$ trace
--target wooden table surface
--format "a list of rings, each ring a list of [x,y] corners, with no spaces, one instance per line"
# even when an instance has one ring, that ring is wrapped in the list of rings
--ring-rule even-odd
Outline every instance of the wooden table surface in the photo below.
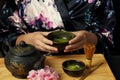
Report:
[[[103,64],[97,69],[88,76],[85,80],[115,80],[115,78],[105,59],[103,55],[101,54],[96,54],[93,56],[92,65],[93,66],[94,66],[102,62],[105,64]],[[76,78],[75,77],[71,77],[64,73],[62,69],[62,62],[66,60],[73,59],[80,60],[84,62],[85,62],[85,55],[64,55],[60,56],[47,56],[47,57],[45,61],[45,65],[48,65],[52,67],[57,70],[60,75],[61,80],[79,80],[80,77]],[[6,68],[4,64],[4,59],[2,58],[0,58],[0,80],[28,80],[26,79],[19,79],[12,76],[11,74]]]

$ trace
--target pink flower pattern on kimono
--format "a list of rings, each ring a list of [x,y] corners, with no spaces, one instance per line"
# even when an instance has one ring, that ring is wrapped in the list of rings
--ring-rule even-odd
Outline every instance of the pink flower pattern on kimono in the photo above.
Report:
[[[26,22],[30,25],[32,25],[36,22],[35,21],[39,19],[40,11],[41,10],[39,10],[35,7],[40,7],[39,4],[40,3],[36,0],[32,0],[32,1],[31,5],[30,3],[27,4],[24,10],[24,16],[23,17]],[[33,3],[33,1],[34,1],[34,2]],[[37,9],[37,10],[36,11],[36,9]]]
[[[88,0],[88,3],[92,3],[96,0]]]
[[[106,29],[105,29],[100,33],[105,36],[106,36],[111,43],[112,45],[113,43],[112,38],[113,40],[113,38],[110,32],[111,31],[109,31]]]
[[[55,25],[52,21],[48,20],[50,19],[45,17],[43,12],[41,12],[40,17],[40,19],[43,23],[44,25],[45,23],[44,28],[46,25],[48,29],[53,28],[51,27]]]
[[[11,21],[13,25],[16,25],[16,27],[21,27],[22,23],[21,25],[22,21],[21,19],[18,15],[18,12],[16,10],[13,14],[13,16],[10,16],[8,17],[10,21]]]
[[[35,22],[41,20],[43,24],[42,27],[47,28],[45,29],[50,29],[54,28],[53,29],[60,26],[63,26],[63,23],[60,15],[55,4],[54,0],[44,0],[46,1],[40,0],[41,1],[35,0],[30,0],[32,1],[27,0],[30,2],[24,2],[26,1],[22,2],[26,5],[22,5],[24,6],[24,11],[23,9],[24,13],[23,12],[24,16],[23,17],[26,22],[31,26],[36,24],[38,22]],[[38,26],[36,27],[38,27],[42,26],[40,25]]]

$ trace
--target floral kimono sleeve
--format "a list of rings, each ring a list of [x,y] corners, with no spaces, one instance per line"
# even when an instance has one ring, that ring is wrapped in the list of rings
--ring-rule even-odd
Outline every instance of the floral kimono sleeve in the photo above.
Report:
[[[112,2],[111,0],[72,0],[68,1],[70,0],[65,0],[64,3],[68,5],[66,7],[68,11],[68,14],[75,29],[76,30],[86,30],[92,32],[96,34],[98,38],[97,50],[96,50],[97,52],[108,53],[111,51],[108,51],[112,49],[114,44],[113,39],[113,32],[116,21],[115,19],[115,15],[113,7]],[[71,26],[67,27],[70,28],[70,27]]]

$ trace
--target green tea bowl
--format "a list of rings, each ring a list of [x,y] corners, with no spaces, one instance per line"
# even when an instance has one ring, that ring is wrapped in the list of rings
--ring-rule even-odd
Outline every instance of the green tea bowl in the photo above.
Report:
[[[68,75],[73,77],[77,77],[81,76],[81,75],[84,71],[86,67],[84,62],[77,60],[67,60],[62,63],[62,68],[64,72]]]
[[[54,31],[50,33],[47,35],[47,37],[48,39],[53,41],[53,46],[58,48],[59,51],[63,51],[65,48],[66,45],[67,47],[69,40],[70,40],[74,38],[76,36],[72,33],[67,31]]]

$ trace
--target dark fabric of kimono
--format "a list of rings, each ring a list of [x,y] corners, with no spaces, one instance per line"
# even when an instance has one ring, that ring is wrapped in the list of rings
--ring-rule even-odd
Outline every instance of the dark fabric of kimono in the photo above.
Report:
[[[91,3],[89,3],[89,0],[55,0],[55,4],[57,5],[58,11],[59,11],[63,21],[64,25],[64,29],[68,31],[75,31],[86,30],[92,32],[96,34],[98,38],[98,43],[96,46],[96,52],[100,52],[105,54],[109,54],[110,53],[112,48],[114,47],[114,43],[112,37],[113,37],[112,35],[116,21],[115,16],[115,14],[112,2],[111,0],[93,0],[93,2]],[[9,42],[9,45],[14,46],[15,44],[16,39],[19,35],[24,34],[21,30],[22,29],[27,32],[42,31],[51,31],[49,30],[45,29],[41,27],[41,20],[39,23],[39,28],[37,29],[30,27],[24,20],[24,26],[25,24],[26,28],[19,28],[15,26],[12,25],[11,21],[9,21],[8,17],[12,15],[15,10],[21,11],[22,13],[22,9],[21,4],[22,0],[19,0],[18,5],[16,5],[14,1],[8,0],[8,2],[4,8],[0,10],[0,41],[1,47],[0,45],[0,50],[4,57],[4,55],[5,55],[3,50],[6,49],[8,49],[7,45]],[[55,29],[50,29],[53,30]]]

